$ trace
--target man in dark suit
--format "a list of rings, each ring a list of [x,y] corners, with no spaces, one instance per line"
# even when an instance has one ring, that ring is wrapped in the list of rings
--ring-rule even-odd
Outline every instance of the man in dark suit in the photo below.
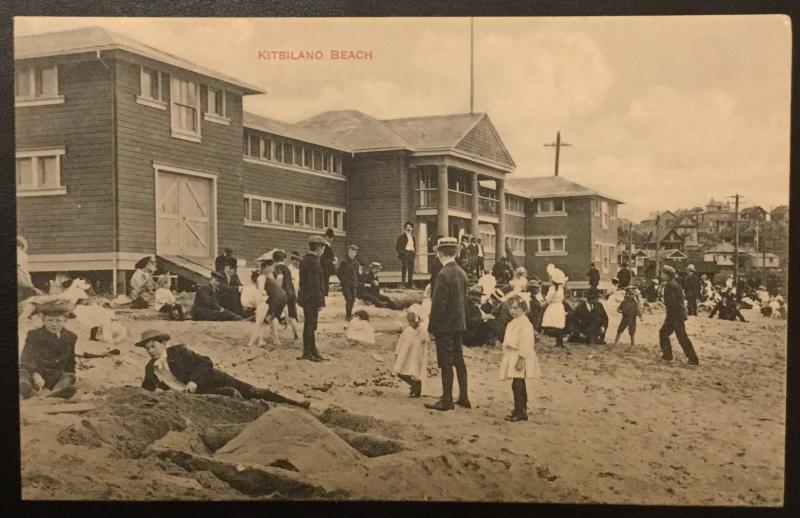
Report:
[[[490,322],[494,319],[493,315],[484,313],[481,308],[482,287],[475,285],[469,288],[468,293],[468,298],[465,309],[466,329],[462,335],[462,339],[463,345],[470,346],[483,346],[489,344],[494,337],[493,328]]]
[[[465,408],[472,408],[468,399],[467,380],[467,369],[463,358],[462,343],[462,334],[466,329],[465,307],[467,291],[467,275],[455,262],[459,247],[456,238],[444,237],[439,240],[436,249],[437,255],[443,266],[437,275],[432,297],[432,304],[428,327],[429,333],[434,337],[437,353],[437,363],[441,370],[443,395],[435,404],[424,404],[428,408],[443,411],[452,410],[454,406],[452,393],[454,377],[452,372],[455,367],[460,393],[457,404]]]
[[[547,304],[542,295],[541,294],[541,282],[537,279],[532,279],[527,283],[528,290],[531,296],[530,307],[528,317],[535,330],[540,333],[542,332],[542,318]]]
[[[403,226],[404,232],[398,236],[396,244],[396,251],[401,262],[401,282],[406,284],[406,287],[413,288],[413,283],[414,263],[416,252],[416,243],[412,233],[414,226],[410,221],[406,221]]]
[[[700,296],[701,287],[700,286],[700,281],[695,272],[695,267],[693,264],[689,264],[687,268],[687,273],[684,280],[685,292],[687,303],[687,311],[688,315],[697,316],[697,301]]]
[[[71,305],[62,301],[50,301],[35,306],[33,314],[42,314],[42,327],[29,331],[21,354],[19,372],[19,392],[24,400],[46,389],[50,389],[49,397],[71,398],[76,392],[75,357],[75,345],[78,337],[72,332],[64,328],[67,316],[72,309]]]
[[[319,236],[310,236],[309,241],[309,251],[300,264],[300,284],[297,302],[304,309],[303,354],[297,358],[317,362],[325,360],[320,354],[316,347],[315,336],[319,311],[325,306],[325,282],[323,270],[320,261],[320,257],[324,252],[327,242]]]
[[[670,335],[674,332],[687,358],[690,365],[699,365],[699,360],[685,329],[685,322],[688,318],[684,302],[683,292],[676,279],[676,270],[672,267],[666,264],[662,269],[661,278],[665,283],[663,295],[663,300],[666,310],[665,320],[659,331],[660,346],[662,353],[662,361],[672,361],[672,347],[670,341]]]
[[[507,258],[505,256],[501,256],[496,262],[492,269],[492,274],[495,278],[498,286],[507,284],[513,276],[514,272],[511,268]]]
[[[570,342],[581,342],[590,344],[601,344],[605,343],[605,334],[608,327],[608,316],[603,306],[599,301],[599,292],[595,289],[590,289],[587,295],[587,300],[580,303],[574,311],[574,327],[570,337]]]
[[[594,263],[590,263],[590,268],[587,274],[589,285],[591,290],[596,290],[599,284],[600,280],[600,273],[596,267]]]
[[[371,262],[368,273],[364,276],[363,281],[358,289],[358,295],[363,301],[374,305],[381,308],[400,309],[394,300],[380,292],[380,282],[378,276],[382,266],[380,262]]]
[[[215,271],[211,273],[211,278],[207,284],[199,286],[196,291],[193,305],[191,311],[193,320],[202,321],[232,321],[241,320],[242,317],[221,306],[219,302],[220,289],[226,278],[224,274]]]
[[[220,273],[224,273],[224,267],[232,262],[234,270],[235,270],[237,266],[237,260],[233,255],[234,251],[230,248],[224,248],[223,254],[219,255],[215,260],[215,271]]]
[[[358,250],[358,246],[352,243],[348,248],[348,256],[340,262],[337,270],[337,274],[346,303],[346,321],[350,321],[352,317],[352,310],[360,284],[360,272],[361,266],[357,258]]]
[[[195,353],[183,344],[169,345],[170,335],[155,330],[149,330],[142,333],[142,339],[134,345],[144,348],[152,359],[146,365],[142,388],[152,391],[159,390],[175,390],[192,393],[205,394],[216,394],[247,399],[257,399],[307,408],[311,405],[309,401],[299,402],[282,396],[270,390],[256,387],[237,379],[226,373],[214,368],[212,360],[208,357]]]
[[[220,283],[218,298],[220,306],[240,316],[243,312],[240,298],[242,284],[237,273],[237,261],[234,257],[229,257],[223,267],[223,273],[225,280]]]
[[[324,234],[323,242],[324,240],[323,250],[319,260],[321,266],[323,278],[323,292],[326,297],[329,293],[329,288],[330,276],[336,273],[336,261],[334,253],[332,249],[332,242],[334,235],[334,231],[329,227]]]

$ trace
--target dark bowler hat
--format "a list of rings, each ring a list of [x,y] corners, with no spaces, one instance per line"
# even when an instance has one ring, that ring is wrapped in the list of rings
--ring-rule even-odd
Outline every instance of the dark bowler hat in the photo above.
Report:
[[[331,238],[334,237],[335,234],[332,228],[328,228],[325,233],[324,235]]]
[[[320,236],[316,235],[311,235],[308,240],[309,244],[315,243],[320,244],[324,244],[326,243],[324,239]]]
[[[151,329],[143,332],[141,336],[141,340],[133,344],[137,347],[143,347],[150,341],[155,340],[166,341],[170,339],[170,335],[166,333],[156,330]]]
[[[223,274],[216,271],[212,271],[211,274],[212,278],[216,278],[217,280],[224,281],[226,280],[226,276]]]
[[[595,298],[599,298],[600,294],[599,290],[595,289],[589,289],[587,292],[586,296],[590,299]]]

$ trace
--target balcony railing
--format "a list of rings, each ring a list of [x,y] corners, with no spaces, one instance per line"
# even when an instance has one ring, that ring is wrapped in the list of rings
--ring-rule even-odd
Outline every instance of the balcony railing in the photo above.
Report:
[[[448,207],[468,212],[472,212],[472,196],[471,194],[453,190],[448,190]],[[437,208],[438,196],[438,190],[434,188],[432,189],[415,189],[415,208]],[[485,215],[498,216],[499,201],[495,199],[479,196],[479,213]]]

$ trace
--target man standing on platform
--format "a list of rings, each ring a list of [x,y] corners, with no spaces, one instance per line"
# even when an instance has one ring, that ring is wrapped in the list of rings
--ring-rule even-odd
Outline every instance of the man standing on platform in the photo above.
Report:
[[[297,301],[304,311],[303,348],[303,356],[296,358],[317,362],[325,360],[316,349],[315,334],[317,327],[318,314],[321,308],[325,307],[324,280],[323,270],[320,261],[320,257],[323,253],[327,243],[322,237],[314,235],[309,238],[309,252],[300,264],[300,283]]]
[[[405,283],[407,288],[413,288],[413,279],[415,255],[416,255],[415,240],[412,234],[414,226],[410,221],[406,221],[404,225],[404,232],[398,236],[396,244],[396,251],[401,262],[401,283]]]
[[[441,370],[443,394],[437,402],[432,404],[425,404],[426,408],[442,411],[452,410],[454,406],[452,393],[454,377],[453,372],[454,367],[458,381],[460,394],[456,404],[465,408],[472,408],[468,399],[467,380],[467,369],[463,358],[462,343],[462,334],[466,329],[465,307],[467,292],[467,275],[455,262],[459,247],[457,238],[443,237],[437,243],[436,252],[442,267],[437,276],[432,295],[432,302],[428,328],[429,333],[434,337],[437,353],[437,363]]]

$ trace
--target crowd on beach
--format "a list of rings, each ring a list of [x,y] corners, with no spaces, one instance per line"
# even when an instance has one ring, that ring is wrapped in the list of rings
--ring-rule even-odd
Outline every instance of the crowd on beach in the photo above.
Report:
[[[690,365],[699,365],[698,355],[684,325],[700,308],[721,319],[745,321],[739,308],[758,306],[765,317],[786,319],[787,305],[779,290],[770,294],[765,287],[734,286],[732,278],[715,287],[705,275],[698,277],[692,264],[681,272],[666,264],[661,269],[660,278],[638,283],[624,263],[613,280],[613,289],[605,293],[599,289],[600,273],[592,263],[587,274],[589,287],[581,301],[572,305],[567,275],[555,264],[548,264],[542,280],[518,264],[508,245],[489,273],[485,270],[482,240],[470,236],[438,238],[422,300],[410,305],[384,292],[380,281],[381,263],[362,264],[357,243],[348,245],[346,258],[336,258],[332,247],[333,231],[329,229],[322,235],[311,235],[305,254],[276,248],[260,256],[244,283],[239,277],[239,266],[233,250],[227,248],[216,260],[208,282],[197,287],[188,316],[177,299],[169,270],[159,271],[156,256],[145,256],[136,263],[128,295],[116,298],[113,305],[134,310],[152,309],[171,320],[252,321],[248,346],[264,347],[268,335],[274,346],[281,346],[281,330],[290,328],[295,340],[302,338],[302,354],[296,359],[314,362],[328,361],[317,348],[316,335],[319,312],[325,307],[333,275],[345,302],[345,336],[351,341],[375,345],[375,334],[365,309],[354,310],[357,300],[363,305],[405,311],[405,326],[397,341],[394,373],[410,387],[409,397],[419,398],[427,376],[429,346],[434,345],[441,375],[442,397],[424,407],[440,411],[471,407],[468,395],[468,373],[462,347],[488,346],[502,349],[498,378],[510,381],[514,404],[507,421],[527,421],[527,382],[542,376],[534,342],[551,336],[557,349],[566,350],[567,344],[581,343],[593,346],[605,344],[609,321],[607,307],[622,315],[612,343],[616,344],[626,331],[632,346],[636,343],[637,322],[662,305],[666,314],[658,335],[662,362],[673,361],[670,337],[674,333]],[[90,282],[80,276],[47,294],[34,287],[27,269],[27,243],[20,235],[17,239],[17,283],[21,320],[41,315],[42,326],[27,333],[20,360],[20,396],[72,397],[76,393],[75,354],[76,334],[66,328],[67,318],[75,318],[90,330],[89,339],[118,344],[126,338],[127,332],[117,319],[112,304],[96,302]],[[145,349],[151,359],[144,368],[142,387],[149,390],[174,390],[261,399],[308,408],[309,401],[295,401],[267,389],[253,386],[215,368],[212,360],[181,344],[171,344],[170,334],[162,330],[148,329],[134,345]],[[395,247],[402,266],[401,283],[408,289],[414,289],[414,266],[418,249],[411,222],[405,222]],[[454,382],[458,383],[459,397],[453,398]]]

